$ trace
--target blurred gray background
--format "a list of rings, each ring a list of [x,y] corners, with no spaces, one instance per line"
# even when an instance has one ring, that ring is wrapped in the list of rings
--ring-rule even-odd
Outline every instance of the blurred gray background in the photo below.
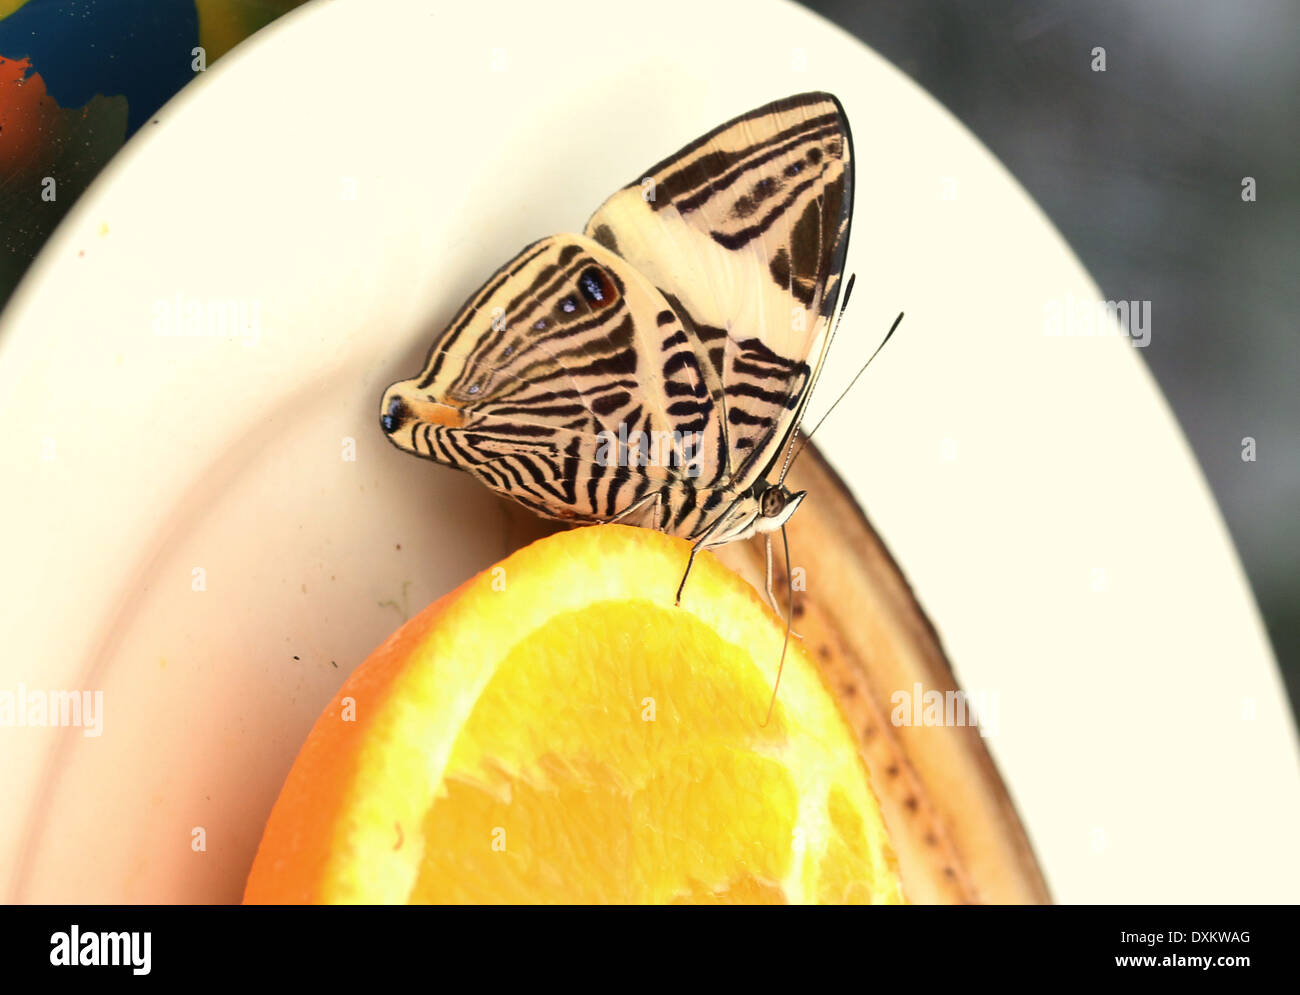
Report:
[[[898,66],[956,115],[1011,171],[1045,210],[1109,298],[1152,300],[1152,343],[1139,351],[1167,396],[1215,493],[1258,600],[1296,713],[1300,714],[1300,407],[1297,317],[1300,313],[1300,112],[1300,4],[1292,0],[988,0],[803,0],[803,4],[849,31]],[[1257,201],[1242,202],[1242,178],[1256,178]],[[1106,72],[1092,71],[1092,49],[1106,49]],[[1242,461],[1242,439],[1256,439],[1256,462]]]

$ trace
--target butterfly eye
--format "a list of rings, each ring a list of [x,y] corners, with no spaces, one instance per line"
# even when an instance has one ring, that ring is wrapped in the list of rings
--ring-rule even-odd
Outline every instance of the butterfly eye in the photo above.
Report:
[[[476,395],[480,393],[481,389],[481,385],[477,383],[470,385],[467,391],[468,395]]]
[[[579,290],[589,305],[594,309],[606,306],[614,301],[615,289],[607,273],[599,267],[593,266],[584,270],[579,277],[578,284]]]
[[[578,306],[576,298],[570,295],[563,298],[558,305],[560,311],[564,314],[572,314],[577,311]]]
[[[786,501],[784,491],[774,488],[766,491],[761,498],[760,509],[763,517],[776,517],[784,509]]]

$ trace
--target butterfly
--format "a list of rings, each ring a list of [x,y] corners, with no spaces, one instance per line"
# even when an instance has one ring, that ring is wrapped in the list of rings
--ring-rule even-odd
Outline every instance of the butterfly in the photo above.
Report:
[[[771,590],[771,534],[784,526],[806,495],[783,485],[801,420],[825,359],[845,265],[853,198],[853,151],[848,121],[838,99],[827,93],[807,93],[778,100],[724,123],[657,164],[606,200],[579,234],[558,234],[535,241],[494,272],[435,340],[420,375],[390,385],[381,401],[381,428],[403,450],[464,471],[542,516],[574,523],[627,522],[685,538],[693,543],[678,601],[697,550],[767,533],[768,598],[777,606]]]

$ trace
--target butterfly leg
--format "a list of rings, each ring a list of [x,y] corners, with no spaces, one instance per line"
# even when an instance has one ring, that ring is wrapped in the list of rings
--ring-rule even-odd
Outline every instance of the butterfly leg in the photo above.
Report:
[[[788,537],[783,523],[781,529],[787,569],[787,587],[791,610],[786,616],[786,627],[782,650],[775,682],[766,715],[761,725],[765,728],[770,722],[782,677],[790,638],[793,633],[792,627],[793,607],[793,587],[791,578]]]
[[[788,624],[791,617],[784,611],[774,595],[773,586],[773,559],[771,534],[766,534],[765,539],[766,575],[765,585],[766,595],[770,605],[778,616],[786,617]],[[799,639],[803,638],[798,632],[791,629],[789,634]],[[793,600],[791,591],[790,612],[793,613]],[[787,571],[789,566],[787,561]]]
[[[631,516],[653,500],[656,505],[656,514],[652,517],[652,521],[657,521],[657,511],[660,498],[660,492],[656,492],[649,494],[638,500],[621,512],[609,519],[609,523],[616,523]]]
[[[781,614],[781,609],[775,597],[773,589],[773,563],[772,538],[768,533],[765,537],[765,558],[766,562],[765,585],[766,594],[770,605],[777,614]]]
[[[701,549],[709,547],[711,538],[720,525],[727,516],[723,515],[718,517],[700,537],[692,545],[684,573],[676,593],[675,606],[680,606],[682,594],[697,552]]]
[[[680,606],[681,597],[698,549],[701,548],[702,543],[698,542],[692,545],[689,555],[687,564],[675,596],[675,606]]]

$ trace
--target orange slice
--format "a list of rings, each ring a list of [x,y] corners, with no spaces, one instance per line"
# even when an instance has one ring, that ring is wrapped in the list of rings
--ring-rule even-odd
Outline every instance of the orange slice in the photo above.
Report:
[[[485,903],[895,903],[903,900],[896,865],[855,739],[811,660],[792,638],[776,708],[764,727],[785,628],[752,588],[706,553],[697,558],[679,608],[672,601],[689,549],[685,542],[642,529],[610,524],[566,532],[533,543],[432,605],[399,629],[351,676],[311,731],[272,812],[246,887],[246,902]]]

